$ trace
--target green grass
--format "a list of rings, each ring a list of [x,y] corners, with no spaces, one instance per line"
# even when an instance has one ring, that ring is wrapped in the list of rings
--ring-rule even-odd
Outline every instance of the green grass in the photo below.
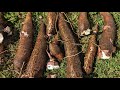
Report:
[[[17,74],[14,72],[13,67],[13,62],[12,64],[15,55],[17,46],[18,44],[19,36],[19,32],[21,29],[21,23],[22,23],[24,18],[26,14],[26,12],[21,12],[22,16],[22,19],[19,19],[18,14],[18,12],[6,12],[4,16],[7,20],[11,22],[16,31],[15,35],[14,33],[13,43],[10,44],[5,48],[9,50],[9,53],[6,53],[4,59],[4,63],[0,65],[0,78],[15,78]],[[88,77],[93,78],[119,78],[120,76],[120,52],[118,49],[111,59],[107,60],[96,60],[96,61],[93,73]],[[47,12],[34,12],[33,15],[33,23],[35,32],[34,37],[34,43],[36,40],[37,34],[39,30],[39,18],[41,15],[44,19],[45,24],[46,22],[46,18]],[[93,27],[96,23],[96,21],[99,25],[99,32],[101,32],[103,25],[103,21],[100,15],[99,16],[99,12],[89,12],[89,19],[91,27]],[[120,12],[110,12],[113,16],[114,17],[117,28],[117,36],[116,45],[119,49],[120,47]],[[66,72],[66,60],[63,60],[63,61],[60,66],[60,69],[51,71],[47,70],[46,69],[45,75],[47,75],[49,73],[57,73],[58,77],[61,78],[65,78]],[[74,29],[74,32],[76,32],[78,25],[77,26],[79,12],[70,12],[66,14]],[[83,53],[84,52],[85,54],[87,45],[89,38],[89,36],[81,39]],[[99,41],[99,38],[98,39]]]

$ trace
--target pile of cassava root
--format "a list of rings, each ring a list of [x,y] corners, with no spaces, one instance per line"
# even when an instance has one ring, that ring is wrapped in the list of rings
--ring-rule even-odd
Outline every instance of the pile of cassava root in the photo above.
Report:
[[[94,27],[91,28],[88,18],[87,12],[80,12],[79,16],[78,17],[78,28],[75,34],[73,30],[70,22],[67,22],[68,20],[66,13],[62,12],[47,12],[47,23],[45,24],[43,19],[44,18],[40,16],[39,22],[40,22],[39,30],[35,44],[34,46],[33,42],[33,38],[34,34],[35,31],[33,27],[32,16],[32,12],[27,12],[24,22],[22,24],[19,42],[13,62],[14,68],[15,71],[19,73],[18,78],[41,78],[45,77],[43,73],[47,70],[50,70],[59,69],[62,61],[65,60],[67,61],[66,70],[66,78],[83,78],[85,73],[87,76],[93,72],[93,64],[96,58],[101,59],[107,59],[111,58],[116,49],[115,49],[114,45],[116,30],[116,28],[114,20],[112,16],[109,12],[100,12],[100,14],[104,22],[104,24],[101,35],[101,36],[98,42],[97,40],[98,36],[99,26],[97,22],[94,26]],[[4,50],[4,33],[6,33],[9,35],[13,34],[12,33],[9,26],[3,18],[2,13],[0,13],[0,52],[1,54]],[[80,39],[86,36],[90,36],[90,37],[84,58],[84,60],[81,60],[81,55],[82,51],[78,48],[78,45],[80,45]],[[45,78],[57,78],[57,74],[50,74]],[[84,61],[83,66],[81,62],[81,61]],[[1,55],[0,60],[2,57]]]

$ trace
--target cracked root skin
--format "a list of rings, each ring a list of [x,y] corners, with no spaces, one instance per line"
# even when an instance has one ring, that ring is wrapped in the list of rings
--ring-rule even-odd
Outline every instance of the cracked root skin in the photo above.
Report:
[[[101,35],[101,37],[99,41],[99,47],[98,54],[98,58],[102,59],[103,58],[103,54],[106,54],[104,56],[108,57],[112,57],[112,53],[115,52],[114,42],[116,33],[116,28],[115,23],[112,16],[109,12],[100,12],[100,13],[102,16],[104,20],[104,24],[103,31]]]
[[[18,46],[17,50],[14,60],[13,64],[14,62],[14,69],[19,72],[22,66],[23,62],[27,62],[28,61],[31,54],[33,45],[32,46],[33,40],[33,32],[32,17],[31,12],[28,12],[24,21],[24,24],[22,28],[21,32],[25,32],[30,36],[28,37],[23,37],[25,36],[21,33],[20,32],[20,37]]]
[[[33,50],[29,61],[26,69],[25,75],[27,75],[29,77],[35,77],[33,78],[43,77],[43,75],[47,62],[47,55],[46,51],[47,47],[47,44],[45,36],[46,32],[45,31],[46,27],[45,29],[45,24],[41,21],[40,27],[40,31],[39,31],[35,45]]]
[[[65,22],[65,18],[63,14],[61,13],[59,13],[59,17],[58,24],[60,35],[63,41],[65,41],[64,44],[66,58],[68,56],[74,55],[78,53],[78,49],[77,46],[72,44],[73,43],[75,43],[75,40],[71,30],[68,26],[66,20]],[[67,59],[67,78],[81,78],[82,76],[82,72],[80,59],[79,55],[75,55],[77,56],[69,57]]]

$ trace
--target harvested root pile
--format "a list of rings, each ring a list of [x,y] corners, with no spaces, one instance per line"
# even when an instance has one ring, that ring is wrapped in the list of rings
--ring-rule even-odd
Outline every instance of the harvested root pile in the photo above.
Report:
[[[64,56],[62,51],[61,50],[60,46],[58,45],[60,44],[58,40],[59,40],[57,28],[56,26],[58,18],[58,14],[55,12],[48,12],[47,17],[47,29],[46,33],[48,37],[48,43],[49,41],[48,49],[50,53],[49,54],[47,50],[47,52],[50,60],[49,61],[47,64],[47,69],[49,70],[58,69],[59,67],[59,65],[57,61],[56,62],[56,58],[61,64],[61,62]],[[50,38],[53,37],[52,39]]]
[[[44,75],[44,72],[47,62],[47,55],[46,51],[47,47],[47,41],[45,36],[46,34],[46,29],[45,25],[41,19],[40,22],[40,30],[38,34],[36,42],[33,50],[29,61],[26,69],[25,72],[21,77],[32,78],[44,77],[43,73]]]
[[[108,58],[112,57],[112,53],[115,52],[114,42],[116,33],[116,28],[114,20],[112,16],[109,12],[100,12],[100,13],[104,20],[104,24],[103,31],[101,37],[99,41],[98,56],[98,58],[103,59],[110,59]]]
[[[88,17],[87,12],[80,12],[79,16],[78,17],[78,29],[76,30],[75,31],[77,23],[71,23],[76,25],[73,27],[69,21],[68,17],[67,16],[64,12],[47,12],[46,24],[42,21],[44,21],[41,16],[40,21],[40,30],[38,33],[34,48],[33,49],[34,33],[33,24],[39,25],[35,23],[38,21],[35,19],[31,12],[27,12],[24,22],[21,24],[23,24],[22,28],[20,32],[20,38],[19,40],[17,49],[16,54],[13,61],[14,70],[19,73],[18,77],[23,78],[44,78],[42,77],[50,78],[54,78],[65,77],[65,73],[66,74],[66,78],[83,78],[85,74],[84,75],[84,70],[87,75],[85,76],[93,76],[93,68],[95,61],[96,58],[101,59],[108,59],[112,57],[112,55],[116,50],[114,43],[115,41],[116,32],[116,28],[114,20],[112,16],[109,12],[100,12],[100,15],[103,17],[104,25],[102,34],[99,35],[98,25],[99,21],[92,30],[92,32],[90,28],[93,23],[91,22],[90,24]],[[3,16],[4,15],[1,11],[0,14],[0,63],[2,67],[1,61],[4,60],[4,48],[7,48],[11,50],[11,53],[14,48],[14,45],[12,49],[11,47],[13,46],[4,47],[6,35],[6,32],[8,35],[12,35],[11,29],[8,25]],[[22,19],[22,14],[18,13],[20,14],[19,19]],[[97,16],[95,13],[95,17],[93,14],[92,18],[96,18]],[[11,54],[10,58],[12,61],[11,57],[15,54],[9,53]],[[70,18],[74,21],[76,19],[76,15],[75,18]],[[95,23],[98,20],[94,19]],[[98,39],[99,43],[97,45],[97,41]],[[38,16],[38,13],[34,15]],[[68,15],[72,15],[73,14],[68,14]],[[32,15],[33,17],[33,22],[32,19]],[[100,38],[99,40],[99,36],[101,36]],[[84,53],[85,51],[85,55],[84,57]],[[79,42],[80,40],[80,43],[76,43]],[[15,27],[17,27],[16,24]],[[14,34],[13,37],[14,39]],[[89,43],[88,41],[89,38]]]
[[[27,63],[31,54],[33,45],[33,32],[34,34],[32,20],[32,16],[31,12],[28,12],[24,21],[22,29],[20,33],[20,36],[19,43],[15,57],[13,62],[14,66],[14,69],[18,72],[20,72],[22,67],[24,63]]]
[[[77,46],[72,44],[72,43],[76,43],[75,39],[73,35],[73,33],[69,27],[68,26],[66,20],[65,22],[65,18],[63,14],[64,13],[59,13],[59,17],[58,24],[60,35],[62,39],[64,42],[65,54],[67,58],[67,78],[81,78],[82,76],[82,72],[80,58],[78,52],[79,52]],[[72,56],[73,55],[75,56]],[[70,56],[72,57],[69,57]]]

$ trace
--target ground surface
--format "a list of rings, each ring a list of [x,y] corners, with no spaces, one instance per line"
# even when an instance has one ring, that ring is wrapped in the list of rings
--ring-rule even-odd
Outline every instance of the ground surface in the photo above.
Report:
[[[13,35],[11,39],[11,43],[8,44],[6,48],[8,51],[8,53],[5,53],[4,62],[4,63],[0,65],[0,78],[12,78],[16,77],[16,73],[13,69],[13,65],[12,62],[15,55],[16,49],[18,44],[19,36],[19,32],[21,29],[21,24],[26,14],[26,12],[21,12],[21,16],[18,15],[20,13],[16,12],[6,12],[4,16],[8,21],[10,21],[13,25],[15,33],[13,33]],[[120,76],[120,49],[119,51],[120,45],[120,12],[110,12],[113,16],[114,17],[117,28],[117,37],[116,42],[117,50],[116,52],[111,59],[107,60],[96,60],[94,68],[94,72],[88,77],[93,78],[119,78]],[[91,27],[97,23],[95,22],[98,22],[100,29],[99,27],[99,31],[100,33],[103,25],[103,21],[100,15],[99,16],[99,12],[89,12],[89,20],[91,24]],[[33,20],[35,31],[34,38],[35,36],[34,42],[36,39],[37,33],[39,30],[39,18],[40,14],[44,19],[45,23],[46,23],[46,18],[47,12],[34,12],[33,15]],[[63,61],[60,66],[60,69],[56,70],[50,71],[47,70],[45,74],[46,75],[51,72],[53,73],[57,73],[59,78],[65,78],[66,69],[65,71],[66,65],[66,60],[63,60]],[[79,13],[80,12],[70,12],[66,14],[69,19],[69,20],[75,29],[74,31],[77,30],[77,20]],[[82,38],[81,43],[83,43],[82,48],[83,52],[85,52],[87,45],[87,41],[88,43],[89,36],[87,37]],[[20,18],[21,17],[21,20]]]

